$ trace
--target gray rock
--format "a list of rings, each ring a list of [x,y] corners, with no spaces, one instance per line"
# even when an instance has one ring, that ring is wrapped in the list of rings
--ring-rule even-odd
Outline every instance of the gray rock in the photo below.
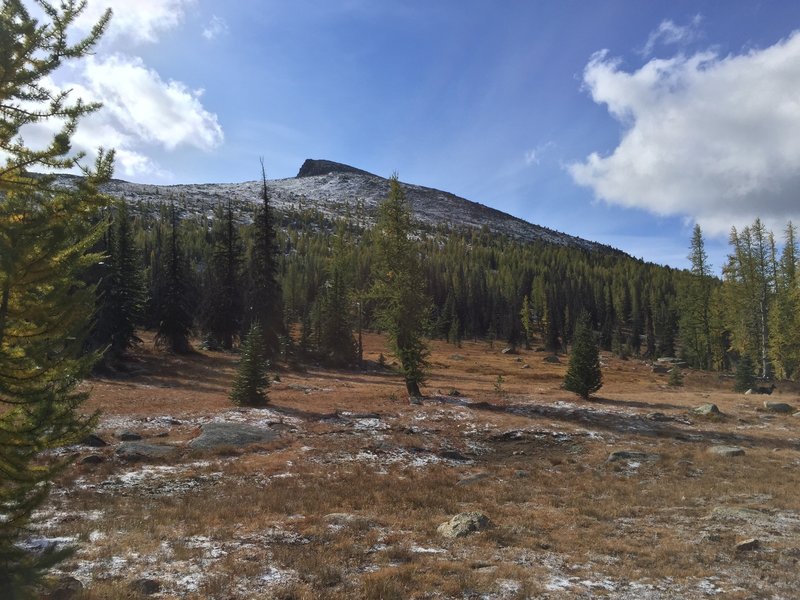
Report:
[[[243,447],[251,444],[268,442],[274,440],[278,437],[278,433],[272,430],[247,424],[235,423],[209,423],[202,426],[201,434],[189,442],[189,447],[196,449],[213,449],[223,447]]]
[[[670,369],[670,367],[662,365],[654,365],[650,368],[652,372],[658,374],[665,374],[669,373]]]
[[[530,367],[530,365],[526,363],[527,364],[524,364],[519,368],[524,369],[529,369]]]
[[[716,404],[710,403],[706,403],[694,408],[689,411],[693,414],[703,416],[721,415],[722,414]]]
[[[331,513],[324,515],[323,520],[328,524],[342,527],[347,526],[370,526],[374,525],[374,521],[365,516],[352,513],[343,513]]]
[[[151,595],[159,593],[161,589],[161,586],[159,582],[153,579],[147,578],[139,578],[129,583],[128,588],[134,592],[143,595]]]
[[[800,418],[800,411],[793,413],[793,417],[797,417]]]
[[[463,486],[467,486],[484,480],[489,478],[489,473],[484,472],[481,472],[466,476],[459,480],[455,485]]]
[[[95,434],[90,434],[84,438],[81,443],[84,445],[92,447],[105,447],[109,445],[107,442]]]
[[[120,439],[122,441],[138,441],[142,439],[142,437],[140,434],[126,430],[119,430],[114,433],[116,438]]]
[[[751,539],[744,540],[735,544],[734,549],[737,552],[742,552],[755,550],[760,547],[760,541],[755,538],[749,538]]]
[[[673,421],[674,418],[661,412],[652,412],[647,415],[647,418],[652,421],[661,422]]]
[[[471,460],[459,452],[455,450],[444,450],[439,453],[439,457],[444,459],[462,462],[467,462]]]
[[[487,516],[479,512],[467,512],[458,514],[453,517],[448,521],[440,525],[437,530],[441,536],[451,538],[457,538],[462,537],[487,529],[493,525]]]
[[[554,355],[549,355],[541,359],[544,361],[543,362],[555,364],[559,364],[562,362],[561,361],[558,356]]]
[[[508,354],[515,355],[519,352],[513,347],[510,346],[505,348],[500,352],[503,354]]]
[[[715,445],[708,449],[710,453],[725,457],[729,457],[740,456],[745,455],[745,450],[742,448],[737,446]]]
[[[645,461],[654,462],[661,459],[661,455],[653,453],[648,453],[637,451],[618,450],[610,453],[607,459],[607,462],[627,461]]]
[[[767,411],[782,414],[788,414],[794,412],[794,407],[786,403],[780,402],[764,401],[764,407]]]
[[[119,458],[129,461],[144,461],[162,459],[171,455],[178,450],[175,446],[132,441],[133,442],[123,442],[116,448],[115,453]]]
[[[56,582],[49,593],[44,596],[47,600],[70,600],[77,597],[83,590],[83,584],[75,578],[70,576],[61,576]]]
[[[92,465],[99,464],[105,462],[105,458],[103,456],[96,454],[92,454],[87,456],[80,460],[80,464],[87,465]]]
[[[514,477],[520,479],[528,478],[530,475],[530,471],[524,470],[516,470],[514,473]]]

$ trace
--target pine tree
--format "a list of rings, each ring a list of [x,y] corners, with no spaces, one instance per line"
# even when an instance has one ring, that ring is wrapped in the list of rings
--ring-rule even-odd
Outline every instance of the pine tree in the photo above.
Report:
[[[755,383],[755,372],[754,362],[749,354],[743,354],[740,358],[736,366],[735,376],[734,391],[739,392],[744,392],[754,387]]]
[[[409,397],[416,398],[421,397],[420,384],[424,382],[427,368],[428,348],[423,338],[429,327],[429,301],[426,296],[418,251],[410,237],[412,232],[411,211],[396,174],[390,180],[390,190],[387,198],[380,205],[376,228],[379,235],[376,262],[375,281],[372,292],[378,303],[376,311],[379,325],[387,331],[392,350],[399,360]]]
[[[96,418],[78,415],[77,409],[86,396],[74,390],[98,357],[82,354],[94,296],[93,288],[84,284],[86,270],[102,258],[91,250],[103,235],[104,222],[91,224],[106,203],[97,186],[111,176],[113,154],[100,152],[94,168],[72,188],[55,187],[51,177],[29,175],[28,168],[78,168],[83,155],[70,153],[70,139],[80,118],[97,109],[98,105],[69,101],[68,92],[57,92],[44,80],[66,60],[87,55],[105,28],[111,13],[106,13],[86,38],[70,45],[68,30],[85,4],[66,0],[57,7],[40,2],[48,22],[37,22],[18,0],[4,0],[0,11],[0,144],[5,154],[5,164],[0,167],[0,404],[0,499],[0,591],[3,598],[38,598],[32,589],[44,572],[69,552],[51,549],[39,554],[28,553],[18,545],[35,510],[47,498],[49,481],[68,464],[62,460],[42,455],[43,451],[79,441],[93,426]],[[46,146],[36,150],[27,147],[18,132],[26,125],[49,125],[60,122],[63,126]]]
[[[704,369],[710,369],[712,365],[711,308],[711,298],[713,281],[700,225],[695,225],[691,242],[691,250],[689,256],[691,263],[691,277],[686,284],[681,300],[682,308],[680,320],[680,330],[684,353],[689,363],[696,367]]]
[[[285,334],[283,315],[282,289],[278,277],[278,250],[273,216],[269,201],[265,170],[262,160],[262,203],[256,206],[253,223],[253,243],[249,263],[250,287],[248,297],[249,320],[260,323],[265,352],[268,359],[274,361],[280,356],[280,337]]]
[[[328,268],[328,277],[318,300],[319,306],[319,343],[318,350],[324,363],[336,367],[352,366],[357,360],[357,346],[353,336],[353,329],[351,311],[350,277],[346,253],[349,242],[344,222],[339,221]]]
[[[141,317],[144,303],[144,283],[139,253],[133,238],[133,234],[126,202],[123,200],[116,203],[116,210],[106,236],[104,268],[98,286],[98,303],[92,335],[92,346],[101,349],[107,348],[102,361],[107,364],[117,362],[128,348],[138,340],[135,329]]]
[[[243,306],[241,276],[243,257],[243,247],[234,218],[232,206],[230,202],[226,206],[218,205],[215,212],[212,234],[213,249],[210,261],[201,310],[202,327],[214,345],[218,345],[227,350],[232,348],[240,332],[243,319]]]
[[[254,321],[241,347],[241,356],[236,376],[230,396],[232,403],[243,406],[265,406],[268,402],[267,391],[269,386],[268,369],[269,364],[265,356],[263,344],[263,333],[258,323]]]
[[[588,313],[583,312],[577,321],[574,332],[568,367],[564,382],[564,388],[577,394],[584,399],[588,399],[590,395],[600,389],[602,385],[602,375],[599,360],[599,352],[595,342]]]
[[[178,215],[173,201],[170,206],[168,215],[169,221],[166,225],[166,239],[159,262],[163,265],[159,273],[154,292],[158,322],[155,340],[156,346],[179,354],[192,352],[189,337],[193,321],[190,294],[191,289],[185,255],[181,244]]]

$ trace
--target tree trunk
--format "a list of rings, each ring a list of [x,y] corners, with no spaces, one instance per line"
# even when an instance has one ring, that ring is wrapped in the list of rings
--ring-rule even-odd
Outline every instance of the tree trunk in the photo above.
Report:
[[[413,380],[406,380],[406,386],[409,397],[414,398],[421,398],[422,396],[419,386],[418,382]]]

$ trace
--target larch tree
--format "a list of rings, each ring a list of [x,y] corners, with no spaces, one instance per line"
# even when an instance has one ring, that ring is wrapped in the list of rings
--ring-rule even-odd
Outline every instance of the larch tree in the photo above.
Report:
[[[71,138],[80,119],[100,107],[69,98],[69,92],[54,90],[47,78],[66,61],[87,55],[107,27],[111,12],[106,12],[86,37],[70,44],[69,28],[85,7],[85,2],[65,0],[57,5],[39,1],[45,20],[37,21],[19,0],[4,0],[0,8],[0,145],[6,160],[0,168],[0,404],[0,561],[0,594],[4,598],[36,598],[35,586],[45,571],[70,552],[51,548],[41,553],[30,553],[19,545],[35,510],[46,498],[51,480],[68,462],[41,454],[46,450],[76,442],[89,432],[96,418],[78,413],[85,395],[74,390],[98,357],[82,354],[94,300],[94,288],[84,284],[86,270],[102,258],[91,250],[101,239],[105,222],[95,218],[106,202],[97,187],[112,175],[113,153],[100,151],[93,169],[83,168],[84,176],[71,187],[56,186],[51,176],[31,174],[31,170],[81,168],[82,154],[71,151]],[[27,125],[61,125],[47,145],[30,148],[21,135]]]
[[[776,288],[773,308],[770,312],[770,334],[771,342],[770,349],[772,361],[779,376],[790,379],[796,376],[800,365],[800,282],[797,271],[799,254],[795,227],[790,221],[785,228],[784,244],[780,260],[777,265]]]
[[[398,358],[409,396],[413,398],[421,397],[420,385],[424,382],[428,365],[427,358],[429,352],[424,338],[429,329],[430,303],[425,293],[425,286],[418,251],[411,237],[412,231],[411,210],[396,174],[391,177],[388,197],[380,204],[376,226],[377,236],[377,251],[374,283],[372,293],[377,302],[376,313],[378,323],[387,332],[392,351]]]
[[[713,286],[713,278],[700,226],[696,224],[694,228],[691,243],[691,249],[688,257],[691,262],[691,276],[686,283],[682,296],[682,309],[680,319],[680,331],[685,355],[692,366],[704,369],[712,369],[711,302]]]

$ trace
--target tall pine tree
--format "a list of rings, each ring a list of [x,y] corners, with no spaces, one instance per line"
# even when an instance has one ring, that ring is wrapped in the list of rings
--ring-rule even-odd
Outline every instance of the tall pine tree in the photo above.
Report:
[[[344,221],[338,222],[328,269],[328,276],[318,300],[320,316],[319,325],[319,352],[323,361],[330,366],[341,367],[351,366],[357,361],[357,346],[353,336],[351,285],[351,277],[347,261],[348,237]]]
[[[162,225],[166,232],[165,240],[158,261],[161,265],[155,285],[154,293],[158,322],[155,340],[156,346],[177,353],[188,353],[192,350],[189,340],[193,319],[193,313],[190,296],[191,286],[186,257],[181,243],[178,214],[174,202],[171,202],[168,213],[168,222]]]
[[[243,247],[230,200],[225,208],[220,204],[215,211],[212,235],[212,253],[208,266],[201,309],[201,325],[213,345],[218,345],[227,350],[232,348],[240,333],[243,319],[243,298],[242,281]]]
[[[274,362],[280,355],[280,339],[284,332],[282,289],[278,277],[278,251],[274,220],[269,200],[265,169],[262,160],[262,202],[256,208],[253,221],[253,243],[249,260],[249,280],[248,307],[250,323],[258,322],[262,333],[264,352],[267,359]]]
[[[684,353],[690,364],[701,369],[712,369],[711,301],[713,286],[713,279],[700,226],[696,224],[693,233],[689,258],[691,262],[691,278],[687,281],[682,297],[682,309],[680,319],[680,330]]]
[[[104,223],[91,225],[105,201],[97,186],[111,176],[113,154],[100,152],[94,168],[71,189],[53,185],[53,178],[28,174],[31,168],[78,168],[82,155],[70,152],[70,139],[80,118],[97,109],[97,105],[72,102],[67,92],[54,91],[47,78],[66,61],[87,55],[107,25],[110,15],[107,11],[87,37],[71,45],[68,30],[86,3],[65,0],[56,6],[40,1],[47,21],[38,23],[18,0],[5,0],[0,11],[0,144],[7,158],[0,168],[0,404],[0,548],[0,597],[12,599],[37,597],[32,589],[45,570],[63,558],[67,552],[50,549],[41,554],[29,553],[18,545],[35,509],[47,498],[49,481],[67,464],[62,460],[43,455],[43,451],[78,441],[93,425],[93,417],[81,416],[77,410],[85,395],[74,390],[97,356],[82,354],[95,291],[82,283],[87,269],[102,258],[91,250],[102,236]],[[27,147],[19,132],[24,126],[39,125],[61,127],[47,145],[34,149]]]
[[[122,200],[116,203],[116,209],[106,235],[105,256],[98,289],[98,304],[92,334],[92,347],[106,350],[102,360],[107,365],[118,363],[127,349],[137,341],[136,328],[141,318],[145,298],[143,276],[139,251],[134,241],[129,212],[126,201]]]

